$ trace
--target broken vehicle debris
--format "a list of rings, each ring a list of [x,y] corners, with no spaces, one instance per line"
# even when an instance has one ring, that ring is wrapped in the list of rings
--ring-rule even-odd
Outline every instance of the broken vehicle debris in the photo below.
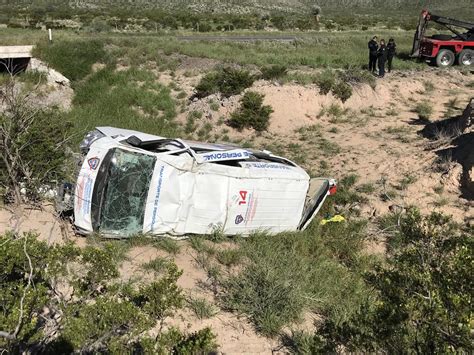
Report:
[[[208,234],[218,230],[227,235],[247,235],[255,231],[264,231],[271,234],[305,229],[319,210],[327,196],[335,192],[336,185],[333,179],[311,179],[303,169],[289,160],[264,151],[245,149],[230,145],[210,144],[161,137],[135,131],[109,127],[100,127],[87,135],[81,145],[84,160],[76,182],[74,198],[74,223],[80,234],[99,233],[106,237],[125,237],[140,233],[154,235],[184,236],[190,234]]]

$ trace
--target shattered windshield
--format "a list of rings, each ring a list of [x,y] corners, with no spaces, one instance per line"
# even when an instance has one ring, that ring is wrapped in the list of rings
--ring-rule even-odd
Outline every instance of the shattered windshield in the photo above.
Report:
[[[105,187],[102,200],[100,204],[100,232],[125,236],[137,233],[142,232],[146,201],[156,159],[155,157],[138,153],[116,149],[110,160],[106,177]]]

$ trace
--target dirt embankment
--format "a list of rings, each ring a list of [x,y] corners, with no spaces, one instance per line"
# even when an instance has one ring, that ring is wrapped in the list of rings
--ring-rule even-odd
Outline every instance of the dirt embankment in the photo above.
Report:
[[[454,70],[444,71],[432,68],[421,72],[394,72],[377,81],[375,90],[367,85],[355,86],[353,96],[344,104],[332,95],[321,95],[316,85],[280,84],[274,82],[258,81],[249,89],[265,94],[265,103],[273,108],[269,130],[261,135],[249,130],[239,132],[229,128],[223,122],[239,105],[240,95],[229,98],[221,98],[217,95],[189,103],[185,110],[177,119],[185,125],[189,111],[202,111],[202,118],[198,119],[198,127],[211,124],[213,129],[208,133],[209,140],[228,140],[288,155],[315,174],[321,173],[320,164],[329,166],[324,172],[340,179],[350,174],[356,174],[359,178],[359,185],[370,186],[371,193],[367,193],[368,203],[360,207],[365,216],[376,216],[389,212],[393,206],[404,207],[411,205],[418,206],[425,214],[435,210],[450,214],[458,221],[473,219],[472,202],[462,190],[460,179],[449,181],[443,178],[439,168],[439,156],[428,138],[420,133],[428,124],[459,116],[474,93],[472,88],[473,76]],[[313,140],[308,140],[300,133],[315,125],[333,149],[326,149]],[[200,77],[187,77],[177,72],[176,82],[190,97]],[[417,110],[420,103],[426,103],[432,111],[428,119],[421,119]],[[445,138],[440,135],[434,140],[441,140]],[[453,161],[453,156],[445,159]],[[456,167],[452,163],[450,169]],[[166,81],[166,75],[161,78]]]
[[[212,127],[208,140],[228,140],[275,151],[292,157],[315,175],[324,173],[340,179],[350,174],[356,174],[359,178],[356,188],[368,201],[357,208],[363,216],[371,218],[388,213],[395,207],[418,206],[424,212],[439,211],[452,215],[456,220],[472,222],[474,209],[471,194],[473,186],[473,114],[463,110],[473,94],[473,78],[454,71],[429,70],[425,72],[394,73],[379,81],[375,90],[368,86],[354,87],[354,95],[344,104],[331,95],[321,95],[317,87],[259,81],[251,89],[265,94],[265,104],[271,105],[273,109],[269,131],[259,135],[250,130],[239,132],[225,126],[225,120],[236,107],[241,96],[225,99],[215,96],[185,104],[178,120],[185,125],[189,111],[195,110],[204,113],[197,121],[198,128],[210,123]],[[185,308],[177,317],[167,319],[167,324],[191,331],[211,326],[218,336],[221,353],[270,353],[278,346],[277,341],[260,337],[246,320],[220,310],[211,319],[200,320]],[[129,259],[121,268],[122,278],[148,277],[140,266],[158,256],[170,256],[184,273],[179,282],[185,293],[193,297],[200,297],[215,303],[214,295],[200,285],[208,282],[206,273],[199,267],[195,251],[183,241],[178,255],[169,255],[153,247],[133,247],[128,253]],[[75,237],[69,224],[57,221],[52,205],[42,209],[25,209],[12,211],[0,207],[0,233],[13,229],[23,232],[33,230],[41,234],[41,238],[51,243],[60,242],[65,239],[73,239],[77,245],[84,246],[87,242],[85,238]],[[191,97],[200,76],[189,77],[182,70],[173,76],[162,73],[159,80],[164,84],[175,83]],[[420,119],[415,110],[419,102],[427,102],[433,111],[429,119]],[[438,127],[445,120],[462,123],[463,130],[446,131]],[[422,133],[430,124],[437,128],[428,135]],[[315,137],[309,136],[311,132],[318,132]],[[327,110],[332,106],[339,110]]]

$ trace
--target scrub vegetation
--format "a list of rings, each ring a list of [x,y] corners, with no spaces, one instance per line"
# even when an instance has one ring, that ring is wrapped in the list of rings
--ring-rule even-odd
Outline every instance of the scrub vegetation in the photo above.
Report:
[[[196,88],[196,97],[203,98],[213,94],[220,93],[223,97],[228,97],[239,94],[245,89],[251,86],[255,80],[255,77],[246,70],[236,69],[229,67],[225,67],[208,74],[203,77]]]
[[[64,353],[205,354],[219,351],[219,339],[211,328],[194,324],[193,330],[167,324],[191,315],[201,324],[223,313],[246,321],[256,333],[282,345],[285,351],[301,354],[332,353],[472,353],[473,226],[454,223],[451,218],[438,213],[423,216],[415,207],[394,205],[390,213],[362,218],[361,207],[371,198],[388,201],[408,191],[417,182],[418,174],[405,174],[385,190],[385,179],[368,181],[350,171],[339,180],[337,195],[330,197],[306,231],[270,236],[258,232],[247,238],[224,236],[218,229],[210,236],[192,236],[187,242],[139,235],[124,241],[105,241],[94,235],[81,247],[68,240],[56,245],[46,243],[35,233],[0,232],[0,349],[13,353]],[[358,1],[358,8],[340,11],[343,1],[321,1],[322,8],[308,7],[304,1],[263,1],[259,11],[243,11],[249,6],[246,1],[231,2],[233,11],[207,12],[207,1],[190,1],[187,8],[177,10],[173,5],[114,8],[105,8],[99,0],[93,8],[52,5],[46,10],[38,5],[5,8],[0,5],[0,23],[6,23],[5,44],[37,44],[34,54],[70,79],[74,94],[70,110],[33,108],[23,91],[12,90],[16,78],[29,88],[46,79],[34,73],[16,77],[1,77],[3,110],[0,115],[0,194],[7,207],[26,201],[40,204],[44,187],[65,180],[75,162],[71,157],[84,133],[99,125],[121,127],[169,137],[196,136],[204,140],[233,140],[245,147],[259,146],[258,140],[274,133],[267,132],[273,112],[255,82],[263,78],[276,87],[288,83],[310,85],[315,94],[331,94],[339,99],[312,115],[324,124],[315,123],[286,132],[296,139],[290,143],[275,135],[271,149],[311,168],[312,174],[329,175],[332,161],[348,147],[330,136],[354,124],[365,124],[379,113],[374,107],[360,112],[343,107],[360,85],[375,87],[375,78],[365,70],[368,41],[376,27],[378,36],[388,38],[395,30],[399,54],[397,70],[409,72],[426,66],[406,57],[411,47],[416,16],[402,16],[408,2],[399,0],[388,16],[376,13],[374,6],[390,6],[379,0]],[[272,41],[239,42],[183,41],[174,36],[194,32],[247,34],[264,29],[277,29],[297,40],[287,43]],[[407,144],[413,141],[410,131],[395,121],[399,113],[390,107],[393,125],[379,132]],[[191,90],[176,79],[189,60],[197,58],[210,67],[196,74],[187,68],[184,77],[194,79]],[[430,102],[413,103],[409,107],[424,121],[434,114]],[[189,293],[177,285],[180,278],[191,278],[196,272],[206,275]],[[133,266],[132,276],[123,273],[134,261],[130,255],[139,249],[138,259],[153,249],[152,257]],[[44,25],[55,29],[54,43],[47,43],[35,27]],[[185,275],[176,264],[186,258],[192,259],[193,275]],[[255,130],[245,138],[229,138],[231,128]],[[207,115],[223,115],[215,127]],[[383,252],[367,251],[374,245],[382,245]],[[432,93],[436,89],[425,83],[423,92]],[[458,111],[457,102],[450,102],[446,108]],[[446,11],[455,15],[457,10],[446,5]],[[447,2],[433,1],[441,10]],[[198,106],[207,99],[209,109]],[[230,106],[229,117],[221,113]],[[434,191],[441,194],[443,186]]]
[[[263,105],[264,96],[256,92],[248,91],[243,96],[240,102],[240,107],[234,112],[233,112],[229,121],[229,125],[240,130],[244,128],[253,128],[258,132],[266,130],[269,124],[270,116],[273,110],[269,105]]]
[[[125,351],[138,351],[142,353],[187,353],[208,352],[216,349],[215,337],[209,328],[205,328],[195,333],[185,334],[175,328],[160,331],[156,336],[150,337],[147,332],[183,306],[184,297],[176,282],[182,274],[172,262],[163,263],[159,270],[159,276],[150,282],[124,282],[118,279],[120,265],[124,258],[117,244],[107,243],[100,246],[81,249],[70,243],[60,246],[50,246],[40,240],[33,234],[18,235],[6,234],[0,236],[0,263],[2,272],[0,297],[4,311],[0,315],[1,330],[0,347],[12,353],[27,351],[52,353],[77,351],[87,353],[108,351],[118,353]],[[157,269],[156,262],[150,268]]]
[[[89,0],[80,2],[42,3],[27,1],[21,4],[5,4],[0,7],[0,23],[17,28],[40,28],[44,26],[57,29],[66,28],[88,32],[120,31],[145,32],[155,32],[181,29],[192,30],[197,32],[249,30],[261,30],[267,28],[282,30],[298,28],[300,30],[341,30],[356,29],[365,31],[376,26],[386,26],[392,28],[415,29],[420,4],[409,0],[401,0],[388,3],[381,0],[366,0],[353,2],[322,0],[315,2],[296,0],[276,0],[243,1],[231,0],[218,2],[209,0],[201,1],[195,0],[184,3],[180,1],[146,1],[122,3],[116,5],[104,0],[98,1]],[[466,21],[472,14],[472,0],[460,0],[455,3],[438,0],[428,2],[433,10],[445,12],[447,16],[458,17],[466,16]]]
[[[7,202],[19,203],[23,200],[22,194],[33,203],[41,199],[41,189],[45,183],[61,181],[68,175],[70,154],[66,150],[71,140],[72,130],[72,125],[70,121],[64,118],[58,109],[42,109],[35,106],[29,98],[30,94],[28,86],[22,87],[19,81],[13,76],[7,75],[1,88],[0,103],[4,108],[0,113],[0,195]]]

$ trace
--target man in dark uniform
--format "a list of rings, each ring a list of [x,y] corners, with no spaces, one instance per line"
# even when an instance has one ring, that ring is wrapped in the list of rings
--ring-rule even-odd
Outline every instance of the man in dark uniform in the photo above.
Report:
[[[375,36],[368,42],[369,56],[369,71],[373,72],[374,73],[376,72],[377,54],[378,49],[377,36]]]
[[[389,73],[391,72],[392,66],[392,61],[396,53],[396,44],[393,38],[390,38],[388,43],[387,46],[387,68]]]
[[[385,74],[385,63],[387,59],[387,48],[384,41],[383,38],[380,42],[380,46],[377,52],[377,59],[379,71],[379,77],[383,78]]]

